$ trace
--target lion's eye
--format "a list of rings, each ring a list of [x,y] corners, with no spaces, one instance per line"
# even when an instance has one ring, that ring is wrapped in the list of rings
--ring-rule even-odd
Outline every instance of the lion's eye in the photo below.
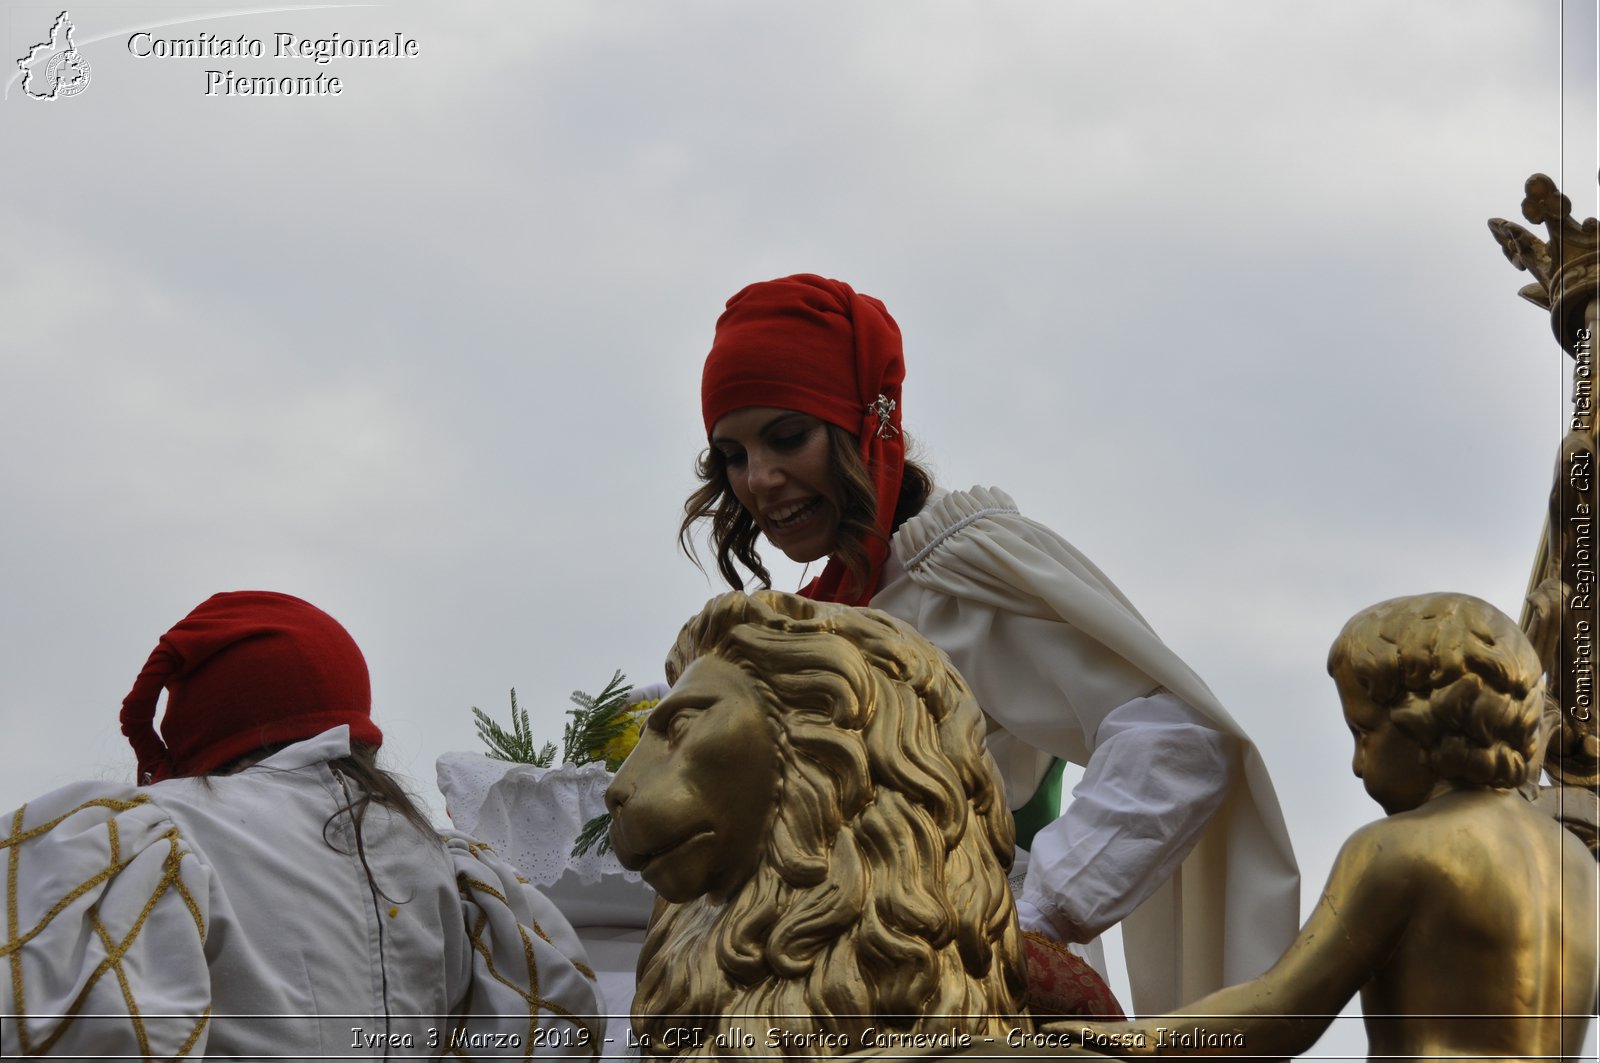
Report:
[[[693,714],[687,711],[679,711],[668,720],[665,727],[666,735],[669,740],[677,740],[686,730]]]

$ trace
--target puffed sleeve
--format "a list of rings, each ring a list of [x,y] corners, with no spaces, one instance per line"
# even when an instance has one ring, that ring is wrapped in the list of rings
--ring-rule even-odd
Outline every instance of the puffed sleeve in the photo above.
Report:
[[[111,1056],[171,1059],[206,1055],[211,996],[206,951],[212,874],[167,815],[136,789],[85,783],[61,788],[4,816],[0,858],[6,868],[6,910],[0,954],[7,972],[0,979],[0,1055]]]
[[[1233,782],[1234,743],[1174,696],[1161,692],[1114,709],[1103,722],[1086,770],[1063,814],[1036,834],[1018,910],[1025,929],[1040,930],[1067,941],[1088,942],[1126,917],[1175,873],[1223,802]]]
[[[503,1054],[508,1047],[532,1048],[532,1055],[568,1055],[595,1059],[604,1052],[605,1006],[583,948],[571,926],[549,900],[483,844],[451,831],[444,840],[455,867],[472,951],[472,984],[455,1037],[469,1056]]]

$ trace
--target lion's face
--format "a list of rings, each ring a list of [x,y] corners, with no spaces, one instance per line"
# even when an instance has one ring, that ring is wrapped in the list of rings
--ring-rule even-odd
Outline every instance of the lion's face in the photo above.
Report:
[[[613,819],[611,840],[622,865],[636,871],[666,900],[681,904],[707,894],[721,901],[736,891],[761,863],[766,832],[779,784],[780,769],[773,730],[756,684],[740,667],[712,655],[692,662],[669,694],[651,713],[642,736],[606,792]]]

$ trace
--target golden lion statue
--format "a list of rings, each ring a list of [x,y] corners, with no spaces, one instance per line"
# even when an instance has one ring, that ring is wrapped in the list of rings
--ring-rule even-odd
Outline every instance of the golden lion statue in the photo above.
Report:
[[[642,1054],[659,1058],[731,1054],[802,1057],[889,1047],[961,1047],[1031,1025],[1021,1015],[1026,979],[1024,949],[1007,880],[1015,833],[997,772],[985,749],[983,716],[965,683],[940,652],[902,622],[881,613],[763,591],[719,596],[683,628],[666,664],[673,691],[652,711],[639,743],[607,791],[614,847],[625,867],[639,871],[662,897],[640,956],[633,1019]]]

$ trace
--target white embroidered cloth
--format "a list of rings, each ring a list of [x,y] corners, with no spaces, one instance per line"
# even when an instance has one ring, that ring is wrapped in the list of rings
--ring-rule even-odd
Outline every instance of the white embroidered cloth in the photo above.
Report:
[[[478,753],[454,752],[439,756],[436,766],[438,785],[447,802],[447,811],[455,827],[491,845],[553,900],[574,926],[645,927],[655,896],[636,872],[624,870],[613,853],[570,856],[576,837],[586,822],[605,813],[604,792],[613,776],[600,763],[544,768],[500,761]]]
[[[439,758],[436,767],[439,788],[446,798],[448,813],[455,827],[494,846],[503,858],[508,859],[539,887],[550,886],[570,870],[586,885],[594,885],[609,875],[639,883],[639,873],[624,870],[613,854],[571,857],[572,845],[586,822],[605,813],[604,792],[613,777],[601,763],[544,768],[511,763],[472,753],[446,753]]]

